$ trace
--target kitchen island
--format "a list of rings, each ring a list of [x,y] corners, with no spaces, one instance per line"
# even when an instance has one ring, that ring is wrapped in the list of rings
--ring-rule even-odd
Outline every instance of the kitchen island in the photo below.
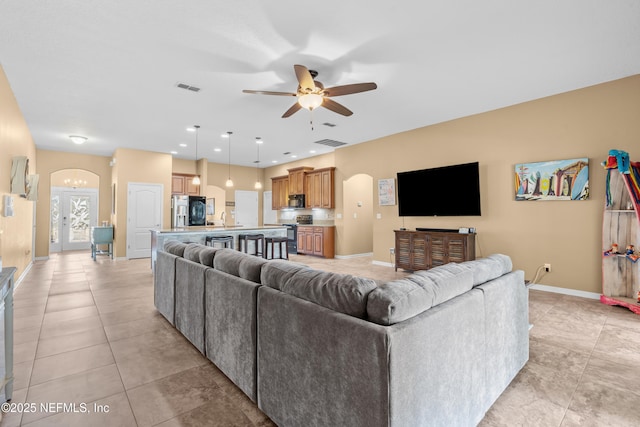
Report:
[[[280,225],[273,225],[271,226],[254,227],[236,226],[195,226],[180,228],[151,230],[151,268],[154,269],[157,251],[163,250],[165,242],[172,240],[190,243],[196,243],[205,244],[205,237],[210,236],[222,235],[229,236],[233,236],[233,248],[239,249],[238,238],[239,234],[262,234],[266,237],[287,237],[287,227]]]

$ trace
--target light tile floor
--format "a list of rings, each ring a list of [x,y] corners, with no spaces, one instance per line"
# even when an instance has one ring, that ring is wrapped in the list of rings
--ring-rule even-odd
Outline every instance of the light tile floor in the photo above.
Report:
[[[72,252],[35,263],[15,293],[15,388],[13,404],[36,404],[36,411],[4,414],[1,426],[216,426],[269,426],[273,424],[252,402],[155,311],[153,304],[153,285],[149,259],[114,262],[103,256],[92,262],[88,252]],[[530,320],[535,325],[531,331],[530,361],[486,415],[480,426],[638,426],[640,422],[640,318],[624,308],[603,306],[597,301],[536,291],[530,291]],[[373,265],[368,257],[343,260],[329,260],[294,255],[293,260],[321,269],[370,277],[383,282],[406,274],[385,266]],[[59,407],[59,403],[76,404],[74,413]],[[40,403],[49,405],[47,411],[40,410]]]

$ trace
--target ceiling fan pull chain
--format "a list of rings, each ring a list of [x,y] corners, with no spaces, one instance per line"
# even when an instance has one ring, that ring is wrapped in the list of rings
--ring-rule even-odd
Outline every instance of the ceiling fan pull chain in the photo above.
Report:
[[[312,132],[314,130],[313,123],[313,110],[314,109],[310,110],[310,118],[311,116],[310,121],[311,128]]]

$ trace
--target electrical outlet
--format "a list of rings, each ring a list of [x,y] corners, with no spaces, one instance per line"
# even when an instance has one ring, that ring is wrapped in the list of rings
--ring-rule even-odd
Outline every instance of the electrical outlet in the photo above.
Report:
[[[395,248],[390,248],[389,250],[390,254],[395,254]]]
[[[546,272],[550,272],[551,270],[551,264],[549,263],[545,263],[544,266]]]

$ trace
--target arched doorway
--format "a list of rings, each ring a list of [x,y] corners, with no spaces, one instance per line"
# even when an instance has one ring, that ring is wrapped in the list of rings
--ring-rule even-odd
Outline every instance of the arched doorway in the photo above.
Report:
[[[97,225],[99,192],[99,182],[100,178],[97,174],[81,169],[65,169],[51,173],[51,189],[49,247],[49,252],[60,252],[70,250],[81,250],[90,249],[90,227]]]

